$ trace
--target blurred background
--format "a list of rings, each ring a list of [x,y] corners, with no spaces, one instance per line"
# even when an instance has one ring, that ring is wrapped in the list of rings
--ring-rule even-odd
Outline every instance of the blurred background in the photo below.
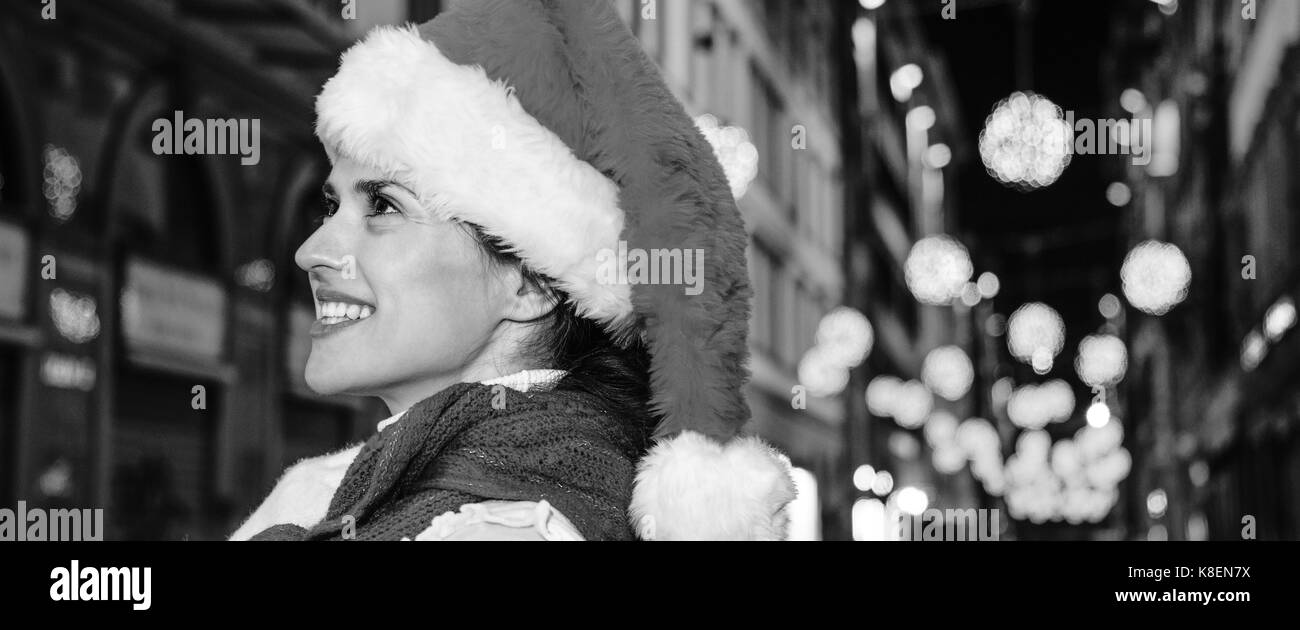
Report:
[[[718,151],[751,232],[750,271],[756,290],[752,328],[751,428],[790,455],[802,493],[792,510],[794,539],[891,540],[890,513],[953,508],[998,508],[1000,538],[1117,540],[1300,539],[1300,335],[1295,329],[1300,237],[1300,2],[1283,0],[612,0]],[[225,537],[268,491],[287,464],[364,439],[386,414],[377,402],[317,397],[301,381],[313,304],[291,254],[311,230],[328,165],[312,133],[314,97],[344,48],[375,24],[430,20],[448,3],[435,0],[8,0],[0,6],[0,507],[105,507],[109,539],[212,539]],[[154,155],[152,123],[179,110],[188,118],[260,119],[260,163],[241,167],[238,157]]]

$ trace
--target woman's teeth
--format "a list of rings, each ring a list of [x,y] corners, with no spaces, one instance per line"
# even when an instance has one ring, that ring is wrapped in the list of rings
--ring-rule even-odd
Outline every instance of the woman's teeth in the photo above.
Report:
[[[327,302],[320,305],[320,321],[326,324],[334,324],[352,320],[361,320],[370,317],[374,311],[370,306],[337,302]]]

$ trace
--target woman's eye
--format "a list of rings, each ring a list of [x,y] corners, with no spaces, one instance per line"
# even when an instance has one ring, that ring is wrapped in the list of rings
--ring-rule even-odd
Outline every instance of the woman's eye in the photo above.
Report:
[[[339,208],[339,204],[336,199],[328,198],[324,198],[322,205],[322,214],[317,217],[315,221],[317,225],[323,224],[327,219],[333,217],[337,212]]]
[[[368,216],[379,216],[400,214],[400,211],[393,202],[386,198],[382,197],[375,197],[372,202],[372,213]]]

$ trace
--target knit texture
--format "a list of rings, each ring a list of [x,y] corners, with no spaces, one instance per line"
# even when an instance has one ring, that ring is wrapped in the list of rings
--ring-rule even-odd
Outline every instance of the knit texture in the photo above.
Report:
[[[333,498],[324,521],[308,529],[289,524],[270,527],[251,540],[342,540],[347,515],[354,519],[356,540],[397,540],[414,537],[429,526],[435,517],[466,504],[491,500],[548,501],[576,526],[586,540],[629,540],[634,538],[627,515],[639,453],[633,440],[622,432],[622,424],[588,394],[562,390],[525,393],[479,384],[457,384],[416,405],[396,423],[371,437],[354,460]]]

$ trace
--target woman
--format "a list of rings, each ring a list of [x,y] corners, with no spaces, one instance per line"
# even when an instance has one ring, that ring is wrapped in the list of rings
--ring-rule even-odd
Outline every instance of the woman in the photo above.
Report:
[[[379,28],[347,52],[317,101],[317,132],[334,166],[324,187],[324,222],[297,252],[296,262],[309,276],[318,308],[305,379],[318,393],[378,396],[393,414],[366,444],[292,466],[232,539],[780,539],[793,490],[783,457],[756,439],[736,437],[749,412],[742,396],[749,292],[744,263],[746,234],[716,157],[607,2],[491,0],[461,3],[420,28]],[[665,255],[661,277],[611,269],[628,250]],[[683,291],[681,265],[695,251],[704,256],[703,291]]]

